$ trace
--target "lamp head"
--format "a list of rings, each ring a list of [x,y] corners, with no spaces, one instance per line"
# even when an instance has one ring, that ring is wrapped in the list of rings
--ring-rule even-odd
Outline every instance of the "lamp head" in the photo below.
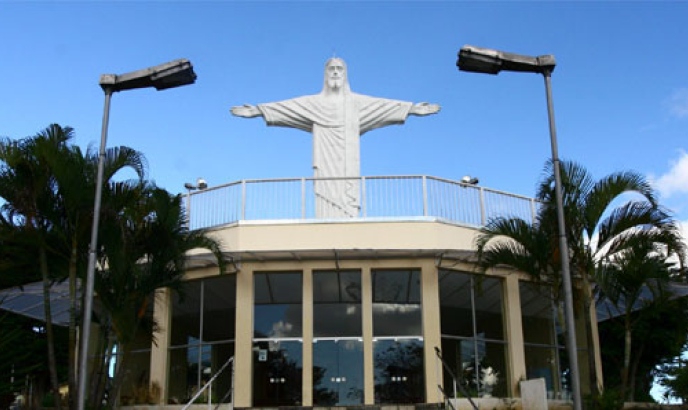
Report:
[[[99,83],[102,88],[111,92],[115,92],[132,89],[153,87],[157,90],[162,90],[192,84],[194,83],[197,77],[189,60],[185,59],[179,59],[164,64],[119,75],[111,74],[107,74],[101,75]]]
[[[524,55],[466,45],[459,50],[456,66],[462,71],[490,74],[497,74],[502,71],[529,72],[543,74],[551,74],[557,64],[553,55],[544,55],[536,57]]]

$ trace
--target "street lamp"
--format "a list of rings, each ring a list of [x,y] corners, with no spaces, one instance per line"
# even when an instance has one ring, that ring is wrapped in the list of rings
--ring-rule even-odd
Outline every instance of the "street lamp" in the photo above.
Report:
[[[553,167],[555,179],[555,189],[562,276],[565,298],[565,317],[567,336],[567,344],[571,374],[571,382],[573,398],[574,410],[582,410],[579,374],[577,358],[577,345],[575,335],[574,316],[571,278],[569,266],[569,257],[564,215],[560,170],[554,114],[551,91],[551,76],[556,64],[554,55],[545,55],[534,57],[466,45],[460,49],[458,54],[457,67],[462,71],[491,74],[497,74],[501,71],[530,72],[543,75],[545,82]]]
[[[79,376],[77,410],[84,410],[85,404],[86,382],[91,315],[92,311],[98,230],[102,193],[105,152],[109,119],[110,103],[112,93],[132,89],[155,87],[158,91],[195,83],[196,77],[192,65],[187,59],[180,59],[145,69],[135,71],[120,75],[109,74],[101,75],[99,83],[105,94],[105,101],[100,144],[93,218],[88,262],[81,334],[81,344],[79,362]]]
[[[202,178],[198,178],[196,184],[189,183],[185,183],[184,186],[187,190],[186,207],[186,218],[187,228],[191,229],[190,217],[191,207],[191,192],[195,190],[205,190],[208,186],[207,181]]]

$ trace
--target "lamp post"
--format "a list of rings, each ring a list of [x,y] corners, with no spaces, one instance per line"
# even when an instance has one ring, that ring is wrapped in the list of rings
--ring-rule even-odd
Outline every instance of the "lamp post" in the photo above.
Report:
[[[195,184],[189,183],[185,183],[184,186],[187,190],[186,207],[186,220],[187,228],[191,229],[190,217],[191,207],[191,192],[195,190],[205,190],[207,187],[207,181],[202,178],[198,178]]]
[[[571,382],[574,410],[582,409],[579,373],[577,357],[577,346],[575,334],[573,302],[571,276],[569,266],[569,251],[567,242],[562,193],[562,188],[554,113],[551,90],[551,74],[556,64],[554,55],[528,56],[466,45],[460,49],[458,54],[457,67],[462,71],[490,74],[497,74],[501,71],[528,72],[540,74],[544,76],[547,104],[551,147],[555,181],[556,206],[558,225],[562,276],[565,298],[565,321],[567,336],[567,345],[571,375]]]
[[[196,78],[192,65],[187,59],[180,59],[152,67],[127,73],[121,75],[109,74],[101,75],[99,83],[105,94],[105,100],[102,124],[93,218],[85,289],[82,325],[80,334],[81,342],[79,361],[79,369],[77,410],[84,410],[85,404],[86,382],[90,328],[92,312],[95,269],[97,249],[98,231],[102,193],[105,152],[109,119],[110,103],[112,93],[125,90],[153,87],[160,90],[177,87],[194,83]]]

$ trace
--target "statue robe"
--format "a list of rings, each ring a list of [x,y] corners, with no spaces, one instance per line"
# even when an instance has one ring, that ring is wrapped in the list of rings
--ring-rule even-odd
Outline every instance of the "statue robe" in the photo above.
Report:
[[[358,217],[360,208],[359,194],[360,160],[360,136],[371,130],[393,124],[404,124],[413,103],[373,97],[348,92],[342,95],[310,95],[278,102],[257,105],[268,125],[294,128],[313,133],[313,165],[315,181],[314,188],[316,199],[316,217],[323,218]]]

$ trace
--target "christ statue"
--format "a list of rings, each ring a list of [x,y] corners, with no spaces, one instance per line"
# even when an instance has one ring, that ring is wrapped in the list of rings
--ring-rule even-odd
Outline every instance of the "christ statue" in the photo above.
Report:
[[[332,58],[325,63],[324,87],[320,94],[304,96],[282,101],[255,105],[236,106],[231,108],[232,115],[249,118],[262,116],[268,125],[294,128],[313,133],[313,148],[314,190],[316,198],[316,217],[323,218],[358,217],[360,208],[359,197],[360,157],[360,136],[371,130],[394,124],[403,124],[409,115],[423,116],[436,113],[440,110],[440,105],[425,103],[417,103],[373,97],[351,92],[348,81],[345,62],[339,58]]]

